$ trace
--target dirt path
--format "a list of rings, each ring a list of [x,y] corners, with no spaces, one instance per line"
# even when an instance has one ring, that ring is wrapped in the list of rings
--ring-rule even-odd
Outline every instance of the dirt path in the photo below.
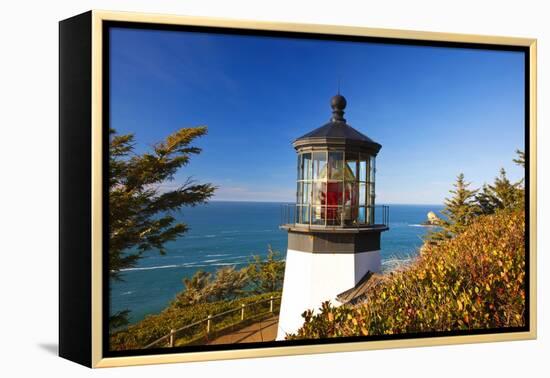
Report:
[[[251,342],[274,341],[276,337],[278,322],[278,316],[271,317],[243,328],[232,333],[222,336],[213,340],[208,343],[213,345],[218,344],[224,344],[247,343]]]

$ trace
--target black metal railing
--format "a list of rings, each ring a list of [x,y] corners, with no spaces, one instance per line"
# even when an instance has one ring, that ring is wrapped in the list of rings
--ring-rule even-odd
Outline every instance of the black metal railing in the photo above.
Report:
[[[283,204],[281,207],[281,219],[280,224],[283,225],[313,227],[335,227],[350,228],[389,227],[389,206],[385,205],[365,206],[350,207],[340,206],[301,206],[294,204]]]

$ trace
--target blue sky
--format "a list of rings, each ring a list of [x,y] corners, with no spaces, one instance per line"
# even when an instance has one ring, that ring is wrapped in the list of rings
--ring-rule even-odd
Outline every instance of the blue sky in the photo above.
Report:
[[[377,158],[376,194],[379,203],[438,204],[447,196],[457,174],[462,172],[475,187],[492,180],[503,166],[514,180],[522,177],[523,171],[512,162],[516,149],[524,146],[524,62],[522,53],[481,50],[279,38],[125,29],[114,29],[111,34],[111,126],[121,133],[135,133],[138,152],[143,151],[178,128],[207,125],[209,133],[195,143],[204,150],[178,173],[169,186],[176,186],[190,176],[200,182],[210,182],[220,187],[215,195],[216,200],[294,201],[296,170],[296,154],[290,143],[297,137],[326,123],[331,115],[329,100],[336,93],[339,79],[341,91],[348,101],[345,117],[349,124],[383,146]]]

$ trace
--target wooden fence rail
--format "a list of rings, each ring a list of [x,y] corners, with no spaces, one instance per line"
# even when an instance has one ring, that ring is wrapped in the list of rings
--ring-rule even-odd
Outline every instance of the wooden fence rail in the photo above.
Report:
[[[148,349],[159,344],[164,341],[168,344],[169,347],[175,347],[176,337],[179,332],[186,330],[206,322],[206,337],[210,334],[212,330],[213,321],[216,319],[235,312],[241,311],[240,322],[244,321],[246,319],[245,312],[245,308],[250,308],[251,306],[267,302],[270,302],[269,309],[269,313],[274,313],[274,302],[282,298],[279,296],[271,296],[271,297],[247,304],[242,303],[240,307],[232,309],[213,315],[209,315],[205,318],[192,323],[177,329],[171,329],[169,333],[161,337],[145,346],[144,349]]]

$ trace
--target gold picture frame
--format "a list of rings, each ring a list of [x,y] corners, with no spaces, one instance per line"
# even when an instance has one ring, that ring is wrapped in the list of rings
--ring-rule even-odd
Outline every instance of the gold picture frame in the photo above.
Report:
[[[537,113],[536,63],[537,39],[385,29],[331,25],[303,24],[152,14],[94,10],[60,23],[60,67],[61,187],[67,198],[61,202],[60,291],[60,355],[91,367],[106,367],[260,357],[427,346],[535,339],[537,335],[536,278],[537,192],[537,139],[536,135]],[[457,43],[485,45],[518,46],[528,50],[529,109],[528,113],[529,231],[528,269],[529,291],[529,330],[524,332],[481,334],[390,340],[383,340],[243,349],[205,351],[112,357],[105,357],[103,352],[104,334],[103,262],[103,191],[104,143],[103,124],[105,117],[103,111],[105,83],[103,76],[104,52],[104,25],[108,22],[123,22],[127,23],[206,27],[346,36],[386,38],[423,42]],[[80,162],[79,168],[64,165],[72,150],[65,145],[76,136],[69,133],[80,133],[76,137],[85,142],[89,141],[89,160]],[[89,193],[89,222],[79,226],[71,222],[70,205]],[[70,189],[63,189],[70,181],[71,169],[82,169],[86,165],[85,173],[90,181],[83,181],[81,188],[90,185],[88,192],[69,193]],[[86,71],[72,73],[71,78],[65,71],[76,53],[80,53],[84,48],[88,53],[78,59],[88,63],[89,77],[81,77]],[[70,91],[75,81],[83,84],[82,93],[90,92],[88,97],[81,98]],[[83,127],[83,131],[70,130],[69,122],[89,121],[89,128]],[[69,251],[78,247],[87,251],[83,258],[69,257]],[[75,105],[70,101],[80,101],[81,112],[76,115],[70,113]],[[83,315],[77,311],[90,311],[88,315],[73,324],[76,318]],[[76,352],[77,339],[88,345]],[[74,240],[67,240],[69,232],[77,232]],[[73,280],[89,280],[89,284],[80,284]],[[86,239],[78,238],[79,232],[86,235]],[[77,290],[84,290],[77,299]],[[78,232],[70,227],[81,227]]]

